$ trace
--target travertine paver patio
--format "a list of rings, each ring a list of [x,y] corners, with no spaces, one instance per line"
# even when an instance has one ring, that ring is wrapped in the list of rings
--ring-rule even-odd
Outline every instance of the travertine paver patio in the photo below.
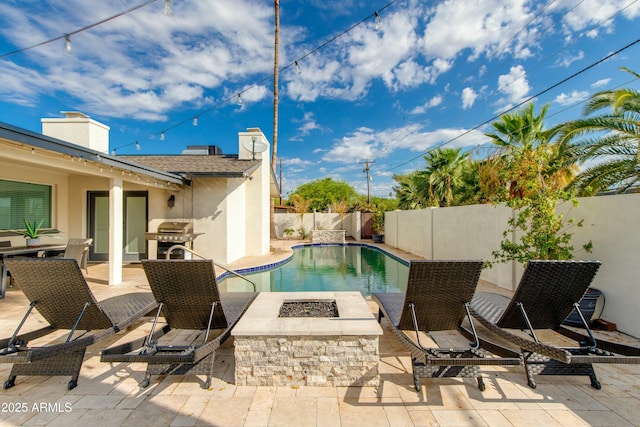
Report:
[[[66,389],[67,377],[18,377],[15,388],[0,391],[0,426],[67,426],[74,425],[127,426],[394,426],[575,426],[582,425],[623,426],[640,425],[640,366],[598,365],[596,369],[603,386],[602,390],[592,390],[586,377],[537,377],[538,387],[534,390],[527,387],[522,367],[485,369],[487,390],[481,394],[473,380],[453,379],[426,379],[420,393],[415,392],[410,371],[410,362],[383,319],[384,335],[380,337],[380,387],[262,387],[234,385],[233,339],[229,340],[218,353],[212,387],[207,390],[201,388],[205,378],[189,374],[168,376],[145,389],[138,387],[144,375],[144,365],[106,364],[99,361],[99,351],[111,341],[89,348],[77,387],[70,391]],[[140,265],[129,265],[124,272],[125,283],[116,287],[106,286],[106,265],[90,265],[87,279],[99,299],[118,293],[148,287]],[[0,303],[0,337],[8,337],[24,312],[26,298],[14,287]],[[9,373],[10,365],[0,365],[0,379],[4,380]],[[246,259],[234,266],[262,263],[264,259]],[[148,323],[130,333],[145,333]],[[372,312],[378,311],[375,304],[369,301]],[[30,320],[30,326],[39,322],[35,318]],[[278,251],[275,256],[280,258],[284,252]]]

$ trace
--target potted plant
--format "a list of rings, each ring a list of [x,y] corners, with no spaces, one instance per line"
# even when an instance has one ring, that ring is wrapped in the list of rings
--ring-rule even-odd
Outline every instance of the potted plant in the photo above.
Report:
[[[38,247],[40,244],[40,236],[47,234],[57,233],[57,230],[42,230],[41,227],[45,219],[41,219],[38,223],[35,220],[31,221],[24,219],[25,229],[23,230],[15,230],[13,231],[25,237],[27,247]]]
[[[384,232],[385,212],[382,210],[375,210],[372,214],[372,226],[373,230],[372,239],[374,243],[384,243]]]

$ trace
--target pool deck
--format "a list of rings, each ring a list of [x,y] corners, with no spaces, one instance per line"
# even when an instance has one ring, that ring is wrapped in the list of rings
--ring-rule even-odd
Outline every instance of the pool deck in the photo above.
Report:
[[[537,376],[537,389],[527,387],[522,367],[483,367],[487,389],[481,393],[471,378],[423,379],[421,393],[414,391],[409,356],[396,341],[387,322],[382,320],[383,334],[380,338],[380,387],[238,386],[234,384],[233,338],[229,339],[217,353],[213,380],[210,389],[202,389],[204,377],[192,374],[167,376],[160,380],[155,378],[146,390],[138,387],[145,374],[142,364],[109,364],[99,362],[99,350],[126,336],[122,335],[89,347],[77,387],[70,391],[66,389],[67,377],[18,377],[15,388],[0,391],[0,426],[68,426],[72,425],[129,426],[365,426],[625,426],[640,425],[640,365],[599,365],[595,367],[602,385],[601,391],[591,388],[586,377]],[[86,277],[98,300],[114,295],[149,288],[139,263],[124,268],[124,282],[117,286],[107,286],[108,271],[105,264],[92,264]],[[24,313],[27,301],[19,288],[8,288],[6,299],[0,301],[0,337],[9,337]],[[232,268],[238,269],[276,262],[289,256],[292,241],[273,241],[270,256],[247,258],[232,264]],[[406,259],[416,259],[411,255],[380,244],[384,250]],[[0,363],[0,378],[3,383],[10,371],[10,365]],[[33,314],[25,328],[31,328],[44,322]],[[480,289],[498,289],[481,281]],[[144,325],[126,335],[144,333]],[[372,313],[378,312],[376,304],[368,300]]]

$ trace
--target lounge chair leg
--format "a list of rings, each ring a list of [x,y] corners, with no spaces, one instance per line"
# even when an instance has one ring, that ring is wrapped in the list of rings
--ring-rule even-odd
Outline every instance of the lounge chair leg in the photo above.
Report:
[[[10,376],[9,379],[4,382],[3,387],[4,389],[8,389],[13,387],[14,385],[15,387],[15,382],[16,376],[14,375],[15,376]]]
[[[205,362],[209,363],[209,368],[207,374],[207,378],[205,384],[205,389],[209,389],[211,386],[211,380],[213,376],[214,364],[215,358],[215,354],[216,352],[214,350],[206,359],[210,359]]]
[[[146,375],[142,382],[140,384],[142,388],[147,388],[150,384],[150,375]]]
[[[599,390],[602,388],[601,384],[598,380],[594,372],[593,374],[589,375],[591,383],[591,386],[596,389]]]
[[[77,378],[74,378],[69,381],[67,385],[67,389],[70,390],[74,389],[77,385]]]
[[[530,388],[534,389],[538,386],[537,385],[533,377],[534,374],[532,373],[530,369],[532,369],[527,365],[525,365],[525,369],[527,380],[527,384]]]
[[[415,367],[415,365],[413,368],[413,372],[414,386],[417,392],[420,392],[421,390],[421,386],[419,374],[416,372]]]
[[[478,387],[480,391],[485,391],[486,387],[485,383],[484,382],[483,377],[479,376],[477,378]]]

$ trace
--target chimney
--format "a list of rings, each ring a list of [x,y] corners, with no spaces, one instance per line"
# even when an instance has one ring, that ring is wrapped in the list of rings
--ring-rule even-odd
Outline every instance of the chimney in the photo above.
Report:
[[[92,119],[88,116],[80,112],[74,111],[61,111],[66,116],[63,118],[45,118],[41,119],[42,125],[42,133],[45,135],[108,154],[109,152],[109,127]]]
[[[244,160],[261,159],[269,161],[269,152],[270,144],[262,132],[259,128],[248,128],[246,132],[239,132],[239,154],[238,158]]]

